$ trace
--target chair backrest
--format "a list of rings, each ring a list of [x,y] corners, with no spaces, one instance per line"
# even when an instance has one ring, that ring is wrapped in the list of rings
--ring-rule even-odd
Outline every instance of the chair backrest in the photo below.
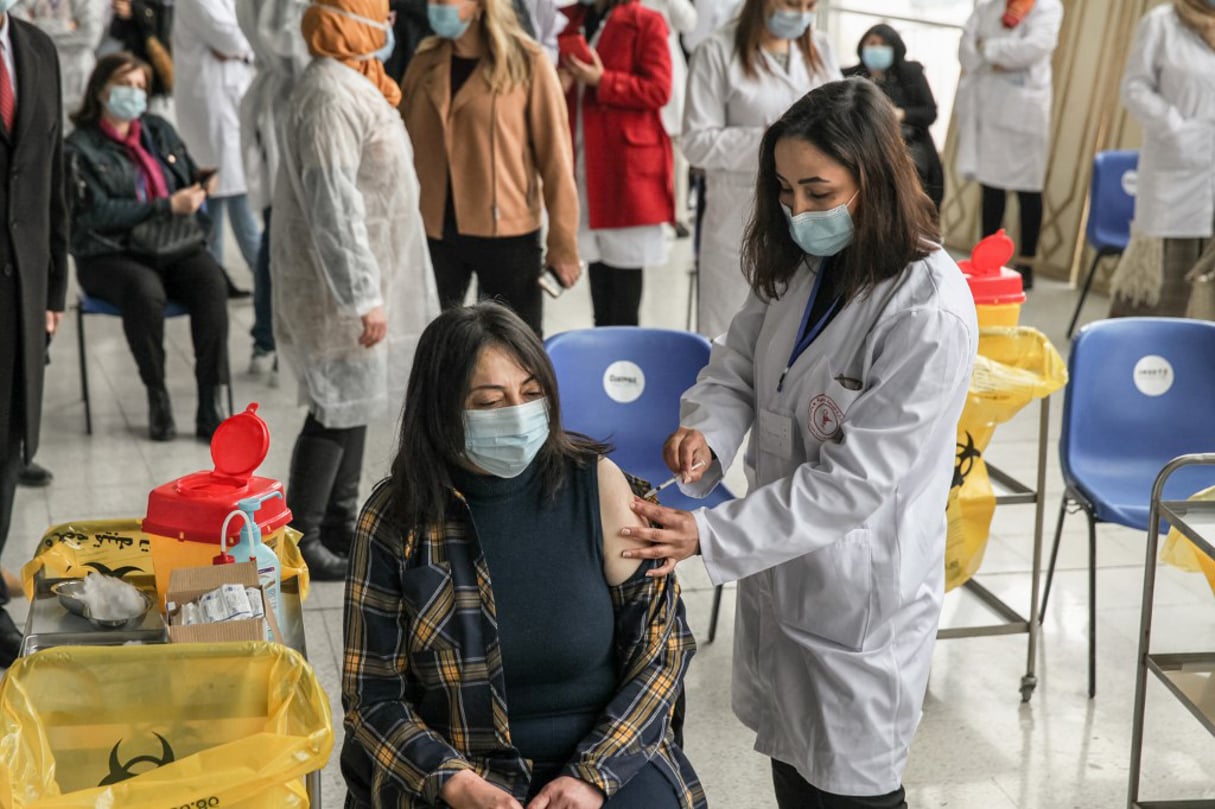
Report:
[[[1173,458],[1187,453],[1215,451],[1215,421],[1212,416],[1215,391],[1215,322],[1175,318],[1119,318],[1092,323],[1080,331],[1071,346],[1060,446],[1060,458],[1064,478],[1071,484],[1084,479],[1086,470],[1094,470],[1106,475],[1147,463],[1156,472]]]
[[[702,336],[688,332],[630,327],[610,327],[566,332],[549,338],[545,344],[556,370],[565,429],[582,433],[616,446],[611,458],[626,470],[642,476],[667,475],[661,454],[663,442],[678,426],[680,398],[709,360],[710,342]]]
[[[1134,213],[1135,202],[1134,191],[1135,184],[1134,177],[1138,164],[1138,152],[1133,150],[1100,151],[1094,159],[1090,191],[1090,207],[1086,233],[1087,240],[1097,250],[1123,250],[1130,239],[1130,226]]]

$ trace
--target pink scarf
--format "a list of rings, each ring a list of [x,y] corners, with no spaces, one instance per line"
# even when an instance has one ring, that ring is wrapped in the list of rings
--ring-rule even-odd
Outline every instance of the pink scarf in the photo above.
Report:
[[[148,200],[169,197],[168,190],[162,169],[157,159],[144,148],[141,141],[142,123],[138,120],[132,121],[126,137],[122,137],[115,128],[103,119],[100,123],[100,129],[107,137],[126,148],[128,156],[133,160],[146,188]]]

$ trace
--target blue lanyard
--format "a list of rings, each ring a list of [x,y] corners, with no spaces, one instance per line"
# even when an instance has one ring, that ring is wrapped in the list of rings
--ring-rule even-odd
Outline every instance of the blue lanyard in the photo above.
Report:
[[[810,317],[819,293],[823,280],[829,269],[830,258],[824,258],[821,262],[806,306],[789,360],[779,379],[777,393],[782,392],[785,379],[792,366],[809,347],[828,324],[840,302],[838,296],[814,325],[808,328]]]

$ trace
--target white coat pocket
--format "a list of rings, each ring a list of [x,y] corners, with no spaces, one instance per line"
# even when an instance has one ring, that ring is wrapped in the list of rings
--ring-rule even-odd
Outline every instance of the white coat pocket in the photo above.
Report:
[[[773,592],[783,629],[792,636],[807,634],[826,640],[852,651],[861,651],[868,633],[873,609],[874,578],[871,533],[866,529],[858,529],[848,533],[840,540],[820,550],[782,564],[772,571]]]

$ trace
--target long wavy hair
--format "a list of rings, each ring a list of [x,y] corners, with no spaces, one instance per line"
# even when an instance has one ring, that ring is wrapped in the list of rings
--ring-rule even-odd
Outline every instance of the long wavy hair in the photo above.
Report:
[[[744,272],[755,293],[773,300],[781,296],[806,255],[793,240],[780,201],[780,186],[775,165],[775,147],[781,139],[794,138],[806,141],[844,167],[854,179],[858,188],[853,241],[836,257],[832,272],[837,290],[845,304],[883,281],[898,275],[911,263],[924,258],[941,243],[935,207],[923,189],[913,162],[904,143],[892,104],[876,85],[861,77],[821,85],[793,105],[766,133],[762,141],[753,214],[744,237],[742,259]]]
[[[745,0],[738,17],[738,24],[735,35],[735,52],[742,64],[744,72],[749,78],[757,78],[761,64],[766,71],[771,69],[765,60],[760,59],[761,38],[766,26],[768,0]],[[814,41],[814,26],[810,26],[795,42],[801,52],[805,63],[810,67],[812,72],[822,72],[826,67]]]
[[[494,93],[501,94],[531,81],[532,61],[529,51],[532,41],[521,25],[511,0],[478,0],[482,11],[472,24],[481,26],[485,49],[484,72]],[[418,48],[418,53],[423,53],[438,47],[443,41],[439,36],[432,36],[423,41]]]
[[[411,371],[400,428],[398,453],[392,464],[390,487],[393,512],[407,531],[444,519],[453,486],[452,469],[461,464],[465,454],[464,413],[470,382],[483,348],[497,346],[505,350],[536,380],[548,403],[550,434],[538,455],[545,494],[553,497],[563,485],[571,463],[581,466],[594,462],[611,448],[578,434],[563,430],[555,371],[540,339],[515,313],[500,304],[487,302],[464,308],[454,308],[443,313],[428,325],[420,337]]]

